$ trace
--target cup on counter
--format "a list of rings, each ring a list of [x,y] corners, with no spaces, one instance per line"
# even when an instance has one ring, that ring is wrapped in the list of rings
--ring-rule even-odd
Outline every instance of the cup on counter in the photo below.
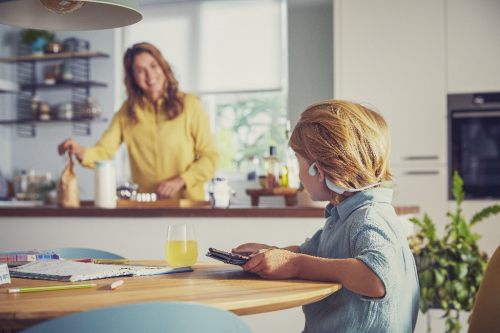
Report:
[[[176,225],[168,225],[167,238],[165,254],[167,263],[174,267],[179,267],[190,266],[196,263],[198,258],[198,247],[195,232],[195,225],[178,224]]]
[[[110,160],[104,161],[97,161],[95,164],[95,187],[94,206],[104,208],[115,208],[117,199],[116,194],[116,170],[114,161]]]

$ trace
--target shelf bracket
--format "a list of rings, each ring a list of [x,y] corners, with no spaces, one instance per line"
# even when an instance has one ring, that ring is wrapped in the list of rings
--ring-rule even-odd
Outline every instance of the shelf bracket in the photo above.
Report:
[[[85,136],[89,136],[91,133],[91,124],[88,122],[80,122],[78,123],[73,123],[73,134],[78,135]]]
[[[17,134],[19,137],[32,138],[36,136],[36,126],[33,124],[18,124],[17,127]]]

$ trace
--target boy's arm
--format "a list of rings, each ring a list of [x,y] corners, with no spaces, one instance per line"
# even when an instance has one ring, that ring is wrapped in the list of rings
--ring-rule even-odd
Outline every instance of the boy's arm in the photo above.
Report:
[[[266,278],[275,279],[298,278],[310,280],[323,281],[338,282],[351,291],[364,296],[379,298],[385,296],[385,286],[377,275],[361,260],[352,258],[348,259],[330,259],[310,256],[282,250],[271,250],[262,250],[258,253],[251,256],[252,260],[243,266],[243,270],[252,272]]]

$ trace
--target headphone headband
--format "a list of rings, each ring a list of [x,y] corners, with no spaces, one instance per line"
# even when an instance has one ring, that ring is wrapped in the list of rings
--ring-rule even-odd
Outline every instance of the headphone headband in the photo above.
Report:
[[[344,188],[339,186],[335,184],[329,179],[325,176],[325,181],[328,188],[334,192],[338,194],[342,194],[345,192],[358,192],[382,184],[382,182],[380,182],[373,184],[357,189]],[[310,166],[309,171],[309,175],[313,176],[317,175],[318,172],[317,167],[315,163],[314,163]]]

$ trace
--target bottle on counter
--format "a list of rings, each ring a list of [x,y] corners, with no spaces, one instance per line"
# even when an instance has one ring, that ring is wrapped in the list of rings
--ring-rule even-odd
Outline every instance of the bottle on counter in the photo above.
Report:
[[[36,188],[37,190],[36,173],[34,166],[29,168],[28,179],[28,184],[27,191],[29,199],[30,200],[36,200],[37,197]]]
[[[116,170],[114,161],[110,160],[100,161],[95,162],[95,185],[94,206],[104,208],[115,208],[117,199],[116,192],[117,191],[116,184]]]
[[[280,165],[277,156],[277,150],[275,146],[270,146],[269,154],[270,156],[266,158],[266,181],[265,186],[266,184],[266,189],[271,189],[279,187],[280,171]]]
[[[286,136],[287,140],[283,149],[282,162],[282,176],[281,185],[282,187],[298,189],[300,187],[299,172],[299,165],[298,160],[293,150],[288,145],[291,133],[290,124],[290,120],[287,120],[286,129]]]

